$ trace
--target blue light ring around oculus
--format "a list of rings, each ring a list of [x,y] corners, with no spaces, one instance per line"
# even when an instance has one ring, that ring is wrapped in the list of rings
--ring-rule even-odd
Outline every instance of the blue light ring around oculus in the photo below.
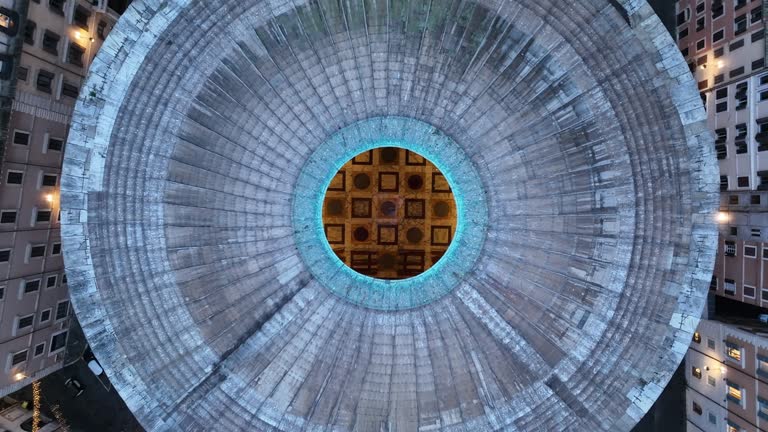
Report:
[[[329,290],[355,304],[381,310],[399,310],[417,307],[431,302],[452,291],[473,267],[482,249],[487,228],[488,212],[484,188],[473,164],[456,142],[430,124],[409,118],[389,116],[372,118],[352,124],[338,131],[318,147],[303,168],[297,180],[293,202],[293,221],[296,244],[302,258],[314,277]],[[400,280],[382,280],[360,274],[348,267],[335,255],[326,239],[322,221],[322,207],[326,190],[337,171],[350,159],[370,149],[389,146],[405,148],[429,159],[443,174],[451,186],[457,210],[457,225],[453,240],[444,256],[427,271],[414,277]]]

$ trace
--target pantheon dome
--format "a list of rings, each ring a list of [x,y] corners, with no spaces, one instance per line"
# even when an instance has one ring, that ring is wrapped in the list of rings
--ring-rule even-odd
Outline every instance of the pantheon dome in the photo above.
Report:
[[[648,411],[682,360],[704,304],[715,258],[718,177],[713,145],[695,82],[674,43],[645,0],[137,0],[122,17],[94,61],[76,108],[66,151],[61,191],[64,256],[73,304],[88,341],[122,398],[148,431],[629,431]],[[392,154],[419,154],[435,165],[430,193],[452,192],[455,225],[431,225],[433,265],[398,279],[353,270],[329,243],[323,201],[338,171],[359,155],[386,148]],[[396,213],[399,200],[380,208]],[[378,258],[368,251],[368,271]],[[390,235],[380,228],[365,237]],[[362,200],[356,211],[372,213]]]

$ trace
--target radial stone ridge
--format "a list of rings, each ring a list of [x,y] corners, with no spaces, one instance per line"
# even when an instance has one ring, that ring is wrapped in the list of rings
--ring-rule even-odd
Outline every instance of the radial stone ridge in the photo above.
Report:
[[[648,410],[683,357],[703,305],[714,261],[718,170],[697,89],[676,46],[644,0],[311,0],[140,0],[133,3],[100,50],[77,105],[65,158],[62,191],[64,252],[73,304],[90,343],[124,400],[148,431],[452,431],[629,430]],[[432,160],[446,176],[456,196],[457,233],[444,257],[429,272],[401,281],[378,281],[347,272],[331,257],[321,223],[323,192],[342,163],[366,149],[383,146],[407,147]]]

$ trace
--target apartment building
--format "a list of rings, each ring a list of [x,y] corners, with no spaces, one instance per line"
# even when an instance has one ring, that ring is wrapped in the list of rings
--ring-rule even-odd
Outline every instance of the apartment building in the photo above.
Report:
[[[709,125],[716,137],[716,150],[720,165],[721,203],[721,232],[718,258],[711,288],[718,294],[760,306],[768,305],[768,285],[763,279],[763,243],[768,240],[768,175],[768,70],[765,66],[765,24],[763,18],[764,5],[761,0],[679,0],[677,4],[677,34],[679,47],[697,81],[702,98],[708,113]]]
[[[723,432],[754,432],[768,429],[768,340],[765,325],[753,320],[723,322],[710,320],[701,320],[686,356],[686,379],[688,384],[686,390],[688,431]]]
[[[16,66],[16,87],[0,171],[0,396],[24,386],[61,367],[67,342],[70,307],[61,249],[59,225],[59,179],[71,113],[90,64],[99,48],[118,18],[118,13],[104,0],[29,0],[24,27],[19,29],[24,42],[20,58]]]

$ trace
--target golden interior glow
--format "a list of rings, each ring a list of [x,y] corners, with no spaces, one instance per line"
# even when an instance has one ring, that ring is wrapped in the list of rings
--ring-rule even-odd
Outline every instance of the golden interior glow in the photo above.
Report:
[[[53,195],[51,194],[47,194],[45,197],[45,198],[48,203],[52,203],[53,201]]]
[[[24,379],[28,377],[24,374],[20,372],[14,375],[14,379],[17,381],[23,380]]]
[[[737,348],[729,347],[727,347],[727,351],[726,352],[728,356],[729,357],[734,360],[739,361],[741,360],[741,350]]]
[[[359,273],[382,279],[404,279],[418,275],[432,267],[446,252],[456,231],[457,219],[454,197],[447,180],[435,165],[422,156],[401,148],[383,147],[361,153],[346,163],[331,181],[324,199],[323,222],[327,241],[336,255],[348,266]]]
[[[730,385],[728,385],[728,394],[733,398],[739,401],[741,401],[742,397],[742,392],[740,388],[737,388]]]
[[[716,216],[716,218],[717,222],[722,223],[724,223],[729,222],[730,218],[730,215],[726,212],[718,212]]]

